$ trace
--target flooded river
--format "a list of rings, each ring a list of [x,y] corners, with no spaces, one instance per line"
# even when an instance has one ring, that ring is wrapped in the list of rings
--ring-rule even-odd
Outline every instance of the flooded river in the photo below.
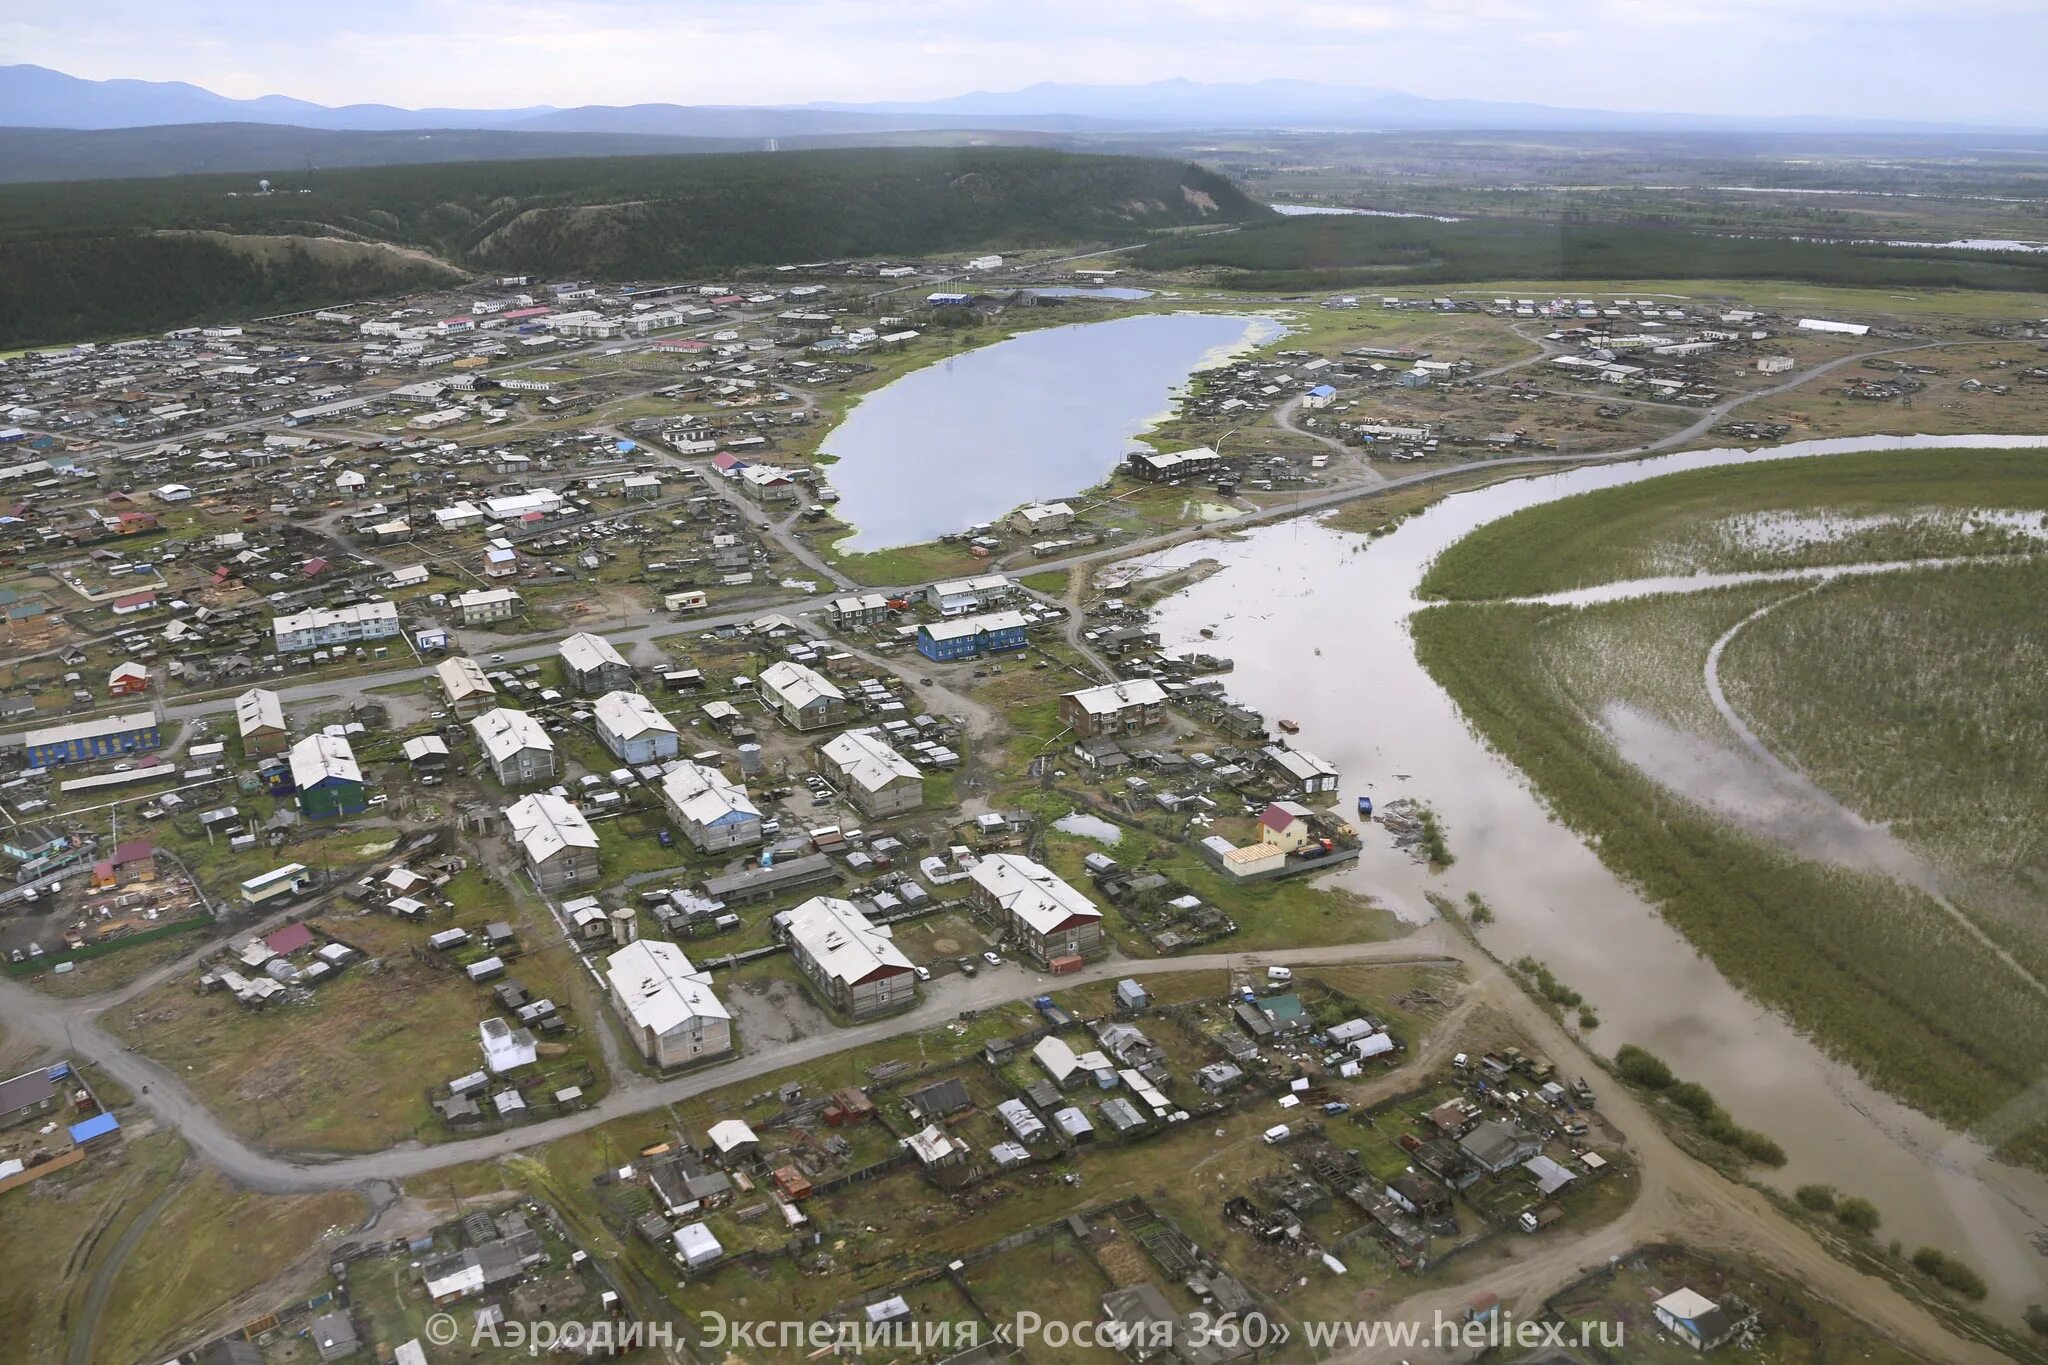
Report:
[[[1238,541],[1186,543],[1143,562],[1146,573],[1213,558],[1224,568],[1159,605],[1155,617],[1168,647],[1201,647],[1236,659],[1228,687],[1245,704],[1300,721],[1302,746],[1335,763],[1345,775],[1342,809],[1360,795],[1422,798],[1442,813],[1457,864],[1434,876],[1370,833],[1364,856],[1341,880],[1417,923],[1434,917],[1424,893],[1483,894],[1499,917],[1484,935],[1498,957],[1538,956],[1600,1012],[1596,1042],[1605,1050],[1636,1041],[1710,1089],[1742,1124],[1762,1130],[1784,1145],[1789,1164],[1767,1177],[1784,1191],[1814,1180],[1873,1199],[1885,1217],[1879,1239],[1934,1245],[1968,1256],[1992,1286],[1987,1308],[2008,1319],[2043,1296],[2048,1262],[2030,1241],[2048,1230],[2048,1177],[1996,1163],[1982,1145],[1880,1094],[1732,987],[1568,829],[1550,819],[1520,774],[1483,746],[1414,658],[1406,625],[1426,563],[1473,528],[1530,505],[1671,472],[1740,462],[1877,449],[2048,445],[2048,438],[1986,436],[1819,441],[1759,451],[1707,450],[1531,478],[1452,496],[1373,542],[1302,519],[1252,530]]]
[[[823,443],[822,451],[839,459],[830,476],[842,497],[834,513],[858,529],[847,548],[862,552],[928,541],[1004,515],[1024,503],[1066,497],[1103,479],[1135,445],[1133,439],[1163,417],[1192,373],[1283,334],[1281,324],[1261,316],[1191,313],[1148,314],[1029,332],[913,372],[863,398]]]

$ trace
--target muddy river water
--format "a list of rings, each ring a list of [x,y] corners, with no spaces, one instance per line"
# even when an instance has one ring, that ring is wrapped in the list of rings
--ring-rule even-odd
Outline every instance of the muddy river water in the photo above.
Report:
[[[1780,1141],[1790,1159],[1767,1178],[1784,1191],[1814,1180],[1873,1199],[1885,1218],[1879,1239],[1939,1246],[1968,1257],[1992,1286],[1985,1308],[2009,1320],[2048,1293],[2048,1260],[2034,1242],[2048,1232],[2048,1177],[1995,1161],[1983,1145],[1879,1093],[1733,987],[1566,828],[1551,819],[1519,773],[1484,746],[1415,659],[1406,625],[1426,563],[1473,528],[1535,503],[1685,469],[1875,449],[2048,445],[2048,437],[1983,436],[1819,441],[1755,451],[1709,450],[1575,470],[1452,495],[1374,542],[1305,519],[1253,529],[1236,541],[1190,541],[1135,565],[1141,575],[1212,558],[1224,568],[1160,604],[1156,620],[1168,647],[1200,645],[1237,661],[1228,688],[1246,704],[1301,723],[1301,745],[1336,764],[1344,774],[1343,809],[1361,795],[1422,798],[1441,812],[1457,863],[1433,876],[1381,837],[1368,836],[1365,855],[1340,880],[1417,923],[1435,917],[1424,893],[1484,895],[1498,916],[1484,937],[1499,958],[1536,955],[1600,1012],[1594,1042],[1607,1051],[1630,1040],[1657,1052],[1681,1075],[1705,1084],[1739,1121]]]

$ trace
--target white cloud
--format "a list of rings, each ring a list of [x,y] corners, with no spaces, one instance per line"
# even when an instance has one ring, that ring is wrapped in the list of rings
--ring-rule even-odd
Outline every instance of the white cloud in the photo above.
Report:
[[[2000,113],[1991,99],[2028,99],[2039,52],[2048,49],[2048,11],[2035,0],[1556,0],[1037,0],[356,0],[341,6],[278,5],[272,0],[84,0],[0,17],[0,60],[38,62],[85,76],[188,80],[237,96],[284,93],[329,103],[490,106],[645,102],[761,103],[933,97],[975,88],[1008,89],[1044,80],[1122,83],[1182,76],[1219,82],[1286,77],[1403,89],[1417,94],[1649,109],[1962,117]]]

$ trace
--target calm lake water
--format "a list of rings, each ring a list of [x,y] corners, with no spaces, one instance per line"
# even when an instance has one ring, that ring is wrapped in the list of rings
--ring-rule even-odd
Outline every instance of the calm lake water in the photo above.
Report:
[[[1034,296],[1055,298],[1093,299],[1119,301],[1139,301],[1153,297],[1154,291],[1126,286],[1058,286],[1035,288],[1030,291]]]
[[[1029,332],[910,373],[862,399],[823,443],[822,450],[838,459],[829,476],[842,497],[834,512],[857,528],[847,548],[863,552],[922,542],[1000,517],[1026,502],[1063,498],[1098,483],[1134,447],[1134,438],[1162,419],[1191,374],[1284,333],[1279,322],[1259,316],[1166,312]]]
[[[1523,777],[1472,734],[1455,706],[1415,659],[1407,625],[1417,584],[1431,559],[1479,525],[1560,497],[1687,469],[1867,449],[2048,445],[2048,436],[1958,436],[1819,441],[1753,451],[1707,450],[1520,480],[1451,496],[1370,543],[1306,518],[1254,529],[1236,540],[1189,542],[1143,561],[1151,574],[1210,558],[1225,567],[1157,607],[1154,618],[1168,649],[1201,648],[1235,658],[1229,690],[1248,705],[1300,720],[1302,746],[1339,766],[1345,778],[1340,810],[1360,795],[1425,799],[1442,813],[1457,864],[1434,876],[1369,831],[1363,857],[1340,881],[1420,924],[1434,918],[1425,893],[1484,895],[1499,917],[1483,936],[1497,957],[1537,956],[1597,1008],[1603,1021],[1592,1042],[1602,1050],[1637,1041],[1713,1092],[1741,1123],[1764,1130],[1787,1149],[1788,1166],[1762,1176],[1783,1191],[1813,1180],[1872,1198],[1885,1216],[1881,1236],[1964,1254],[1992,1285],[1987,1308],[2009,1319],[2040,1296],[2047,1260],[2029,1243],[2048,1228],[2048,1177],[1999,1163],[1983,1145],[1881,1094],[1734,988],[1569,829],[1552,820]]]

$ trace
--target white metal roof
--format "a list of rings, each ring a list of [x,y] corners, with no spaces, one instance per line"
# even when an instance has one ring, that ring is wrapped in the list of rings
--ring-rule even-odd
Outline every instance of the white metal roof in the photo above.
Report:
[[[709,826],[729,815],[737,813],[757,819],[761,814],[741,786],[733,783],[720,770],[685,760],[665,774],[662,780],[664,794],[685,820],[700,826]]]
[[[289,761],[295,786],[302,791],[329,779],[361,783],[361,772],[349,743],[345,738],[322,733],[308,736],[292,746],[289,752]]]
[[[524,749],[536,749],[553,752],[555,747],[553,741],[539,721],[523,710],[500,707],[479,715],[470,723],[488,757],[495,763],[511,757]]]
[[[1142,679],[1117,682],[1067,693],[1090,715],[1111,715],[1127,707],[1160,704],[1167,700],[1164,688],[1156,681]]]
[[[568,848],[597,848],[597,835],[580,812],[564,798],[550,793],[534,793],[526,796],[503,811],[511,825],[514,839],[533,862],[541,862]]]
[[[884,930],[875,928],[850,901],[819,895],[777,916],[792,942],[831,978],[851,985],[878,975],[911,971],[912,964]]]
[[[1038,933],[1050,932],[1073,918],[1101,919],[1102,911],[1082,893],[1047,868],[1026,856],[996,852],[982,858],[971,872],[971,878],[1005,908]]]
[[[286,723],[279,694],[268,689],[253,688],[236,698],[236,714],[239,734],[246,739],[252,732],[268,729],[284,730]]]
[[[579,632],[563,640],[558,648],[558,654],[571,669],[579,673],[591,671],[607,665],[626,668],[626,661],[610,643],[601,636]]]
[[[142,710],[117,714],[31,730],[23,734],[24,742],[28,747],[142,729],[159,723],[155,711]]]
[[[597,725],[620,739],[631,739],[649,732],[676,734],[676,726],[656,706],[651,700],[641,693],[621,690],[605,694],[595,703],[594,712]]]
[[[494,695],[496,689],[477,660],[464,656],[456,656],[444,660],[436,666],[436,673],[450,702],[460,702],[476,696]]]
[[[398,607],[390,601],[380,600],[336,608],[313,608],[299,613],[273,618],[273,634],[280,637],[302,631],[319,629],[331,626],[389,621],[395,626],[398,616]]]
[[[402,747],[402,754],[409,761],[415,762],[425,757],[433,755],[448,756],[450,751],[444,740],[437,736],[430,735],[408,739]]]
[[[831,761],[848,781],[870,792],[883,790],[893,782],[907,778],[921,781],[919,770],[884,741],[874,728],[848,730],[825,742],[819,749]]]
[[[696,1020],[729,1019],[730,1014],[711,989],[708,975],[695,969],[679,946],[665,941],[640,939],[612,953],[607,960],[606,977],[615,997],[636,1026],[649,1028],[658,1034],[665,1034]]]
[[[803,709],[820,698],[843,701],[844,693],[826,678],[804,665],[785,660],[774,663],[761,673],[761,683],[790,706]]]
[[[933,639],[940,640],[972,636],[981,632],[1025,627],[1028,623],[1023,614],[1013,609],[928,623],[921,628]]]

